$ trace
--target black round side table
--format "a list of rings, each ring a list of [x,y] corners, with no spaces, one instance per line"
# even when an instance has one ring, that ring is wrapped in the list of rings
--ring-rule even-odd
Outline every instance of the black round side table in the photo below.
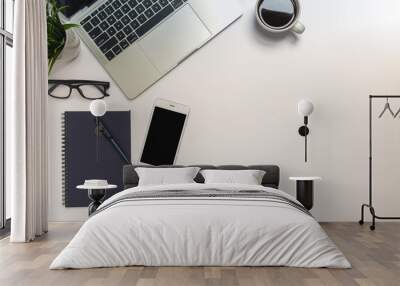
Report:
[[[104,189],[88,189],[88,196],[91,201],[91,202],[88,207],[88,212],[89,216],[94,212],[97,210],[97,209],[101,204],[102,203],[106,193],[106,190]]]
[[[321,178],[319,177],[289,177],[290,180],[296,181],[296,198],[307,210],[311,210],[313,206],[314,198],[313,186],[315,180],[321,180]]]
[[[95,186],[88,184],[84,184],[86,185],[81,185],[77,186],[77,189],[86,189],[88,192],[88,196],[91,201],[91,202],[88,207],[88,212],[89,216],[96,211],[103,201],[107,190],[117,188],[117,186],[115,185],[108,185],[108,184],[104,186]]]

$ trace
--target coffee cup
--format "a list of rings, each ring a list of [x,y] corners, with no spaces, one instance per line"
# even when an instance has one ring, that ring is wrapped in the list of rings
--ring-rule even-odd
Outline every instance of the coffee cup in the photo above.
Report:
[[[300,16],[300,5],[298,0],[258,0],[256,6],[256,11],[257,21],[262,28],[268,31],[276,33],[288,31],[292,31],[298,34],[302,34],[305,30],[305,26],[298,20]]]

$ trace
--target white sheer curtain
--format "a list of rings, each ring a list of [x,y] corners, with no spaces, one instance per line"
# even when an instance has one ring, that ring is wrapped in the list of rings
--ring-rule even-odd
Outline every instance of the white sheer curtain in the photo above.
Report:
[[[10,242],[28,242],[47,231],[47,138],[47,120],[46,116],[47,102],[47,40],[45,0],[17,0],[15,4],[14,44],[13,94],[8,99],[10,108],[6,114],[6,123],[9,130],[8,134],[10,143],[6,148],[8,154],[6,163],[9,168],[11,193],[11,233]]]

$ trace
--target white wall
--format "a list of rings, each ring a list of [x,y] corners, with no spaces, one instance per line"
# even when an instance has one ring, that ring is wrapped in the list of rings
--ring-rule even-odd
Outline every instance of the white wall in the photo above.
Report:
[[[131,102],[112,83],[111,96],[107,101],[112,110],[133,109],[133,159],[137,159],[154,99],[161,97],[189,105],[191,112],[187,128],[181,146],[177,163],[182,164],[239,164],[272,163],[281,166],[281,188],[294,194],[294,183],[288,180],[288,176],[307,175],[318,175],[324,179],[316,184],[315,205],[312,212],[321,221],[358,221],[360,202],[367,200],[368,164],[368,93],[400,93],[399,69],[400,65],[400,16],[400,0],[341,0],[329,1],[303,0],[302,22],[306,25],[307,31],[298,38],[292,35],[273,37],[259,30],[254,20],[254,0],[241,0],[245,11],[241,19],[178,67],[141,96]],[[77,96],[67,101],[50,99],[49,109],[50,147],[50,196],[49,203],[51,220],[81,220],[86,218],[87,210],[83,208],[66,209],[61,204],[61,144],[60,123],[61,113],[66,110],[86,110],[89,103]],[[400,133],[397,128],[398,136],[393,135],[394,143],[386,147],[386,137],[381,137],[378,146],[382,151],[380,165],[384,170],[377,174],[381,189],[377,190],[376,205],[381,215],[393,214],[399,211],[400,192],[394,190],[398,182],[395,171],[393,180],[384,181],[385,171],[389,165],[396,171],[398,163],[391,154],[398,154]],[[87,49],[83,47],[81,54],[74,62],[56,67],[52,78],[76,78],[106,80],[111,80]],[[310,119],[311,136],[309,142],[310,162],[305,164],[303,160],[303,139],[296,132],[303,119],[296,112],[297,102],[303,98],[311,99],[316,107]],[[395,121],[387,119],[388,124],[380,123],[380,132],[396,130]]]

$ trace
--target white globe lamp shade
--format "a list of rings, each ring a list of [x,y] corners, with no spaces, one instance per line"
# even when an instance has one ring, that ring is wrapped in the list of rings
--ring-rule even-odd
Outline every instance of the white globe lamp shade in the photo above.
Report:
[[[310,101],[306,100],[301,100],[298,104],[298,113],[302,116],[308,116],[312,113],[314,109],[314,105]]]
[[[96,117],[100,117],[104,115],[105,114],[107,110],[107,106],[104,100],[102,100],[98,99],[91,102],[90,107],[90,111],[92,115]]]

